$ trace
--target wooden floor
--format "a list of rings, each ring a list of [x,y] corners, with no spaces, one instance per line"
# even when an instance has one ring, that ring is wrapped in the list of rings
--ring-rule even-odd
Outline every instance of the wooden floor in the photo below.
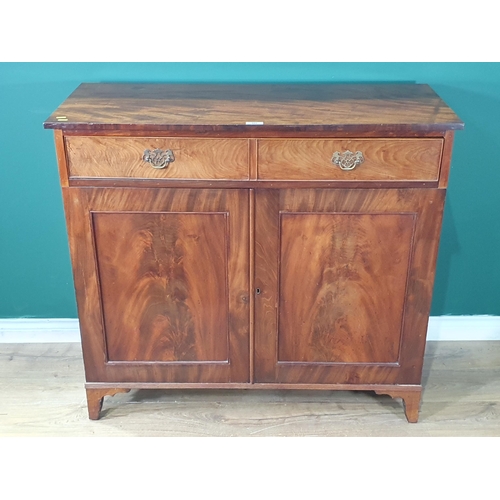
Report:
[[[428,342],[423,381],[424,388],[419,423],[409,425],[405,419],[401,401],[369,392],[299,391],[207,391],[193,390],[179,391],[141,390],[105,398],[101,421],[88,421],[84,387],[83,363],[79,344],[0,344],[0,436],[500,436],[500,342],[478,342]]]

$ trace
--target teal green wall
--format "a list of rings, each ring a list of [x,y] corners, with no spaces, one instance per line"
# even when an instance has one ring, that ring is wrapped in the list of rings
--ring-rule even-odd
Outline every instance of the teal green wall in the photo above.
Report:
[[[137,81],[180,82],[402,82],[429,83],[466,123],[466,130],[457,132],[438,265],[432,311],[433,315],[500,314],[500,64],[464,63],[125,63],[2,63],[0,70],[0,317],[76,317],[76,311],[63,211],[56,165],[52,131],[42,129],[43,120],[82,82]]]

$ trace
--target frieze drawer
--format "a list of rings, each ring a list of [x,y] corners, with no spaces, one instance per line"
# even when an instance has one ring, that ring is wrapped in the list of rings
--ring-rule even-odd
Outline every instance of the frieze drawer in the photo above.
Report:
[[[265,180],[306,180],[365,181],[438,181],[443,140],[438,138],[422,139],[410,139],[262,139],[258,141],[258,178]]]
[[[68,162],[69,178],[117,178],[158,179],[220,179],[229,180],[248,179],[248,141],[244,139],[210,139],[155,137],[137,137],[67,136],[65,140]]]

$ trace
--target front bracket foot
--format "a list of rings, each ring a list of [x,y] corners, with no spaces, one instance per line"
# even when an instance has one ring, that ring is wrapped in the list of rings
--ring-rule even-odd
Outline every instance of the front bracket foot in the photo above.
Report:
[[[88,411],[89,415],[89,419],[94,420],[98,420],[100,416],[100,412],[102,408],[103,400],[104,396],[113,396],[118,393],[126,393],[130,391],[130,389],[118,388],[108,388],[104,389],[86,389]]]
[[[383,394],[391,396],[393,398],[402,398],[404,405],[406,417],[409,423],[416,423],[418,422],[422,388],[420,387],[416,387],[411,389],[401,388],[392,388],[376,390],[376,394],[382,395]]]

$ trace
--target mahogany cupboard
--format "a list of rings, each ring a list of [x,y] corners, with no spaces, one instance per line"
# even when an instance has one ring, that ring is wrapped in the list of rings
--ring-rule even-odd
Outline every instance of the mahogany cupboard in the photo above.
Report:
[[[82,84],[43,125],[54,131],[67,223],[82,338],[89,416],[98,419],[104,396],[139,388],[190,388],[370,390],[404,399],[407,420],[417,422],[422,387],[421,374],[444,201],[448,179],[454,130],[463,128],[463,123],[427,85],[244,85]]]

